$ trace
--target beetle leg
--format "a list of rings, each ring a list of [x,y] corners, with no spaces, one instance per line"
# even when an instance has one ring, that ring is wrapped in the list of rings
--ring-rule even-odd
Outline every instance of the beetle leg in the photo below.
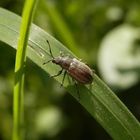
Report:
[[[71,84],[71,79],[68,73],[67,75],[69,84]]]
[[[77,83],[75,79],[72,78],[73,81],[76,89],[77,91],[78,99],[80,99],[80,97],[79,88]]]
[[[75,80],[75,86],[77,91],[78,99],[80,99],[79,87],[78,86],[77,82]]]
[[[65,77],[67,73],[67,71],[65,71],[64,74],[61,85],[60,86],[62,87],[64,83]]]
[[[58,73],[58,74],[50,76],[52,77],[56,77],[60,75],[62,73],[63,69],[61,69]]]

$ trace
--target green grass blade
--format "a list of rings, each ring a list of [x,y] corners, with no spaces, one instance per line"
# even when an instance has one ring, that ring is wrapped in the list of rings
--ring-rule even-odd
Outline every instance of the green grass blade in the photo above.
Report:
[[[139,140],[140,138],[140,124],[132,114],[127,108],[109,88],[99,79],[97,75],[94,75],[94,81],[91,88],[89,89],[88,87],[82,86],[79,85],[80,97],[80,99],[78,98],[77,91],[73,85],[69,84],[68,80],[66,79],[64,86],[68,92],[82,104],[86,109],[100,124],[109,134],[113,139],[118,140]],[[45,71],[51,75],[56,74],[60,69],[59,67],[50,63],[46,65],[42,65],[43,63],[51,58],[49,54],[47,42],[46,44],[46,38],[50,42],[54,56],[58,56],[60,51],[62,51],[67,54],[74,56],[70,51],[55,39],[51,36],[38,27],[34,25],[33,24],[31,31],[28,44],[29,46],[27,49],[27,56],[35,63]],[[21,19],[20,17],[14,14],[3,9],[0,9],[0,40],[8,44],[12,47],[16,49],[17,37],[18,39],[19,31],[19,27]],[[56,78],[57,81],[61,83],[62,79],[62,76]],[[10,20],[13,19],[15,20]]]
[[[73,52],[79,56],[81,56],[81,52],[79,52],[77,47],[78,47],[73,37],[72,33],[69,29],[63,18],[60,14],[57,9],[53,4],[52,2],[46,1],[41,1],[41,4],[43,5],[41,5],[46,13],[50,19],[51,22],[54,26],[58,32],[57,32],[64,41],[64,42],[72,52]]]
[[[26,0],[25,5],[23,11],[22,22],[21,24],[19,37],[17,50],[16,54],[15,71],[15,79],[14,90],[13,107],[13,140],[19,140],[23,139],[23,135],[22,134],[24,122],[23,123],[24,107],[24,77],[26,58],[26,51],[28,42],[29,32],[30,27],[33,15],[33,14],[37,0],[29,0],[31,1]]]

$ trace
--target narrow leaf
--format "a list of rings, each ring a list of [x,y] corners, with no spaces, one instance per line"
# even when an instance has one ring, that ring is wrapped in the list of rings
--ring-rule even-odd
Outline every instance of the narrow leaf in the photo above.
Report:
[[[118,140],[133,140],[131,139],[139,140],[140,136],[140,124],[132,114],[127,108],[111,90],[100,80],[96,74],[94,76],[94,81],[90,88],[79,84],[80,98],[78,98],[77,91],[77,90],[72,82],[71,85],[66,78],[66,80],[64,86],[69,93],[79,102],[83,105],[86,109],[102,126],[109,134],[113,139]],[[62,51],[67,55],[67,54],[72,56],[75,57],[72,52],[71,52],[59,42],[54,38],[44,31],[38,27],[32,24],[32,28],[28,44],[29,46],[27,52],[27,56],[35,63],[45,71],[51,75],[56,74],[60,69],[61,68],[51,63],[49,63],[46,65],[42,65],[43,63],[47,61],[51,58],[49,52],[48,46],[45,40],[49,40],[54,56],[59,56],[59,52]],[[17,37],[18,39],[19,31],[19,27],[21,19],[20,17],[14,14],[3,9],[0,9],[0,40],[8,44],[12,47],[16,49]],[[57,81],[61,83],[62,79],[62,76],[56,78]]]

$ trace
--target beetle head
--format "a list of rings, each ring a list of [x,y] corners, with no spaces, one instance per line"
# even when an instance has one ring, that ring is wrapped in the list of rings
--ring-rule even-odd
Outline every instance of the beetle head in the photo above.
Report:
[[[53,57],[52,62],[59,65],[62,61],[62,57],[60,56],[54,58]]]

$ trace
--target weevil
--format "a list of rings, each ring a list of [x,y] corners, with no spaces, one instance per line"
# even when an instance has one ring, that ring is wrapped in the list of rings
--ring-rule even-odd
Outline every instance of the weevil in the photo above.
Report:
[[[64,74],[61,85],[63,85],[66,74],[70,75],[72,78],[73,79],[77,82],[83,84],[91,84],[93,81],[93,77],[94,71],[88,66],[86,64],[75,58],[72,58],[68,56],[61,55],[57,57],[54,57],[53,53],[52,52],[50,44],[48,40],[46,40],[48,44],[49,48],[50,56],[51,54],[52,59],[42,64],[44,64],[44,65],[48,63],[49,62],[51,62],[55,64],[60,66],[62,69],[55,75],[54,75],[50,77],[55,77],[60,75],[61,73],[62,75],[63,70],[65,71]]]

